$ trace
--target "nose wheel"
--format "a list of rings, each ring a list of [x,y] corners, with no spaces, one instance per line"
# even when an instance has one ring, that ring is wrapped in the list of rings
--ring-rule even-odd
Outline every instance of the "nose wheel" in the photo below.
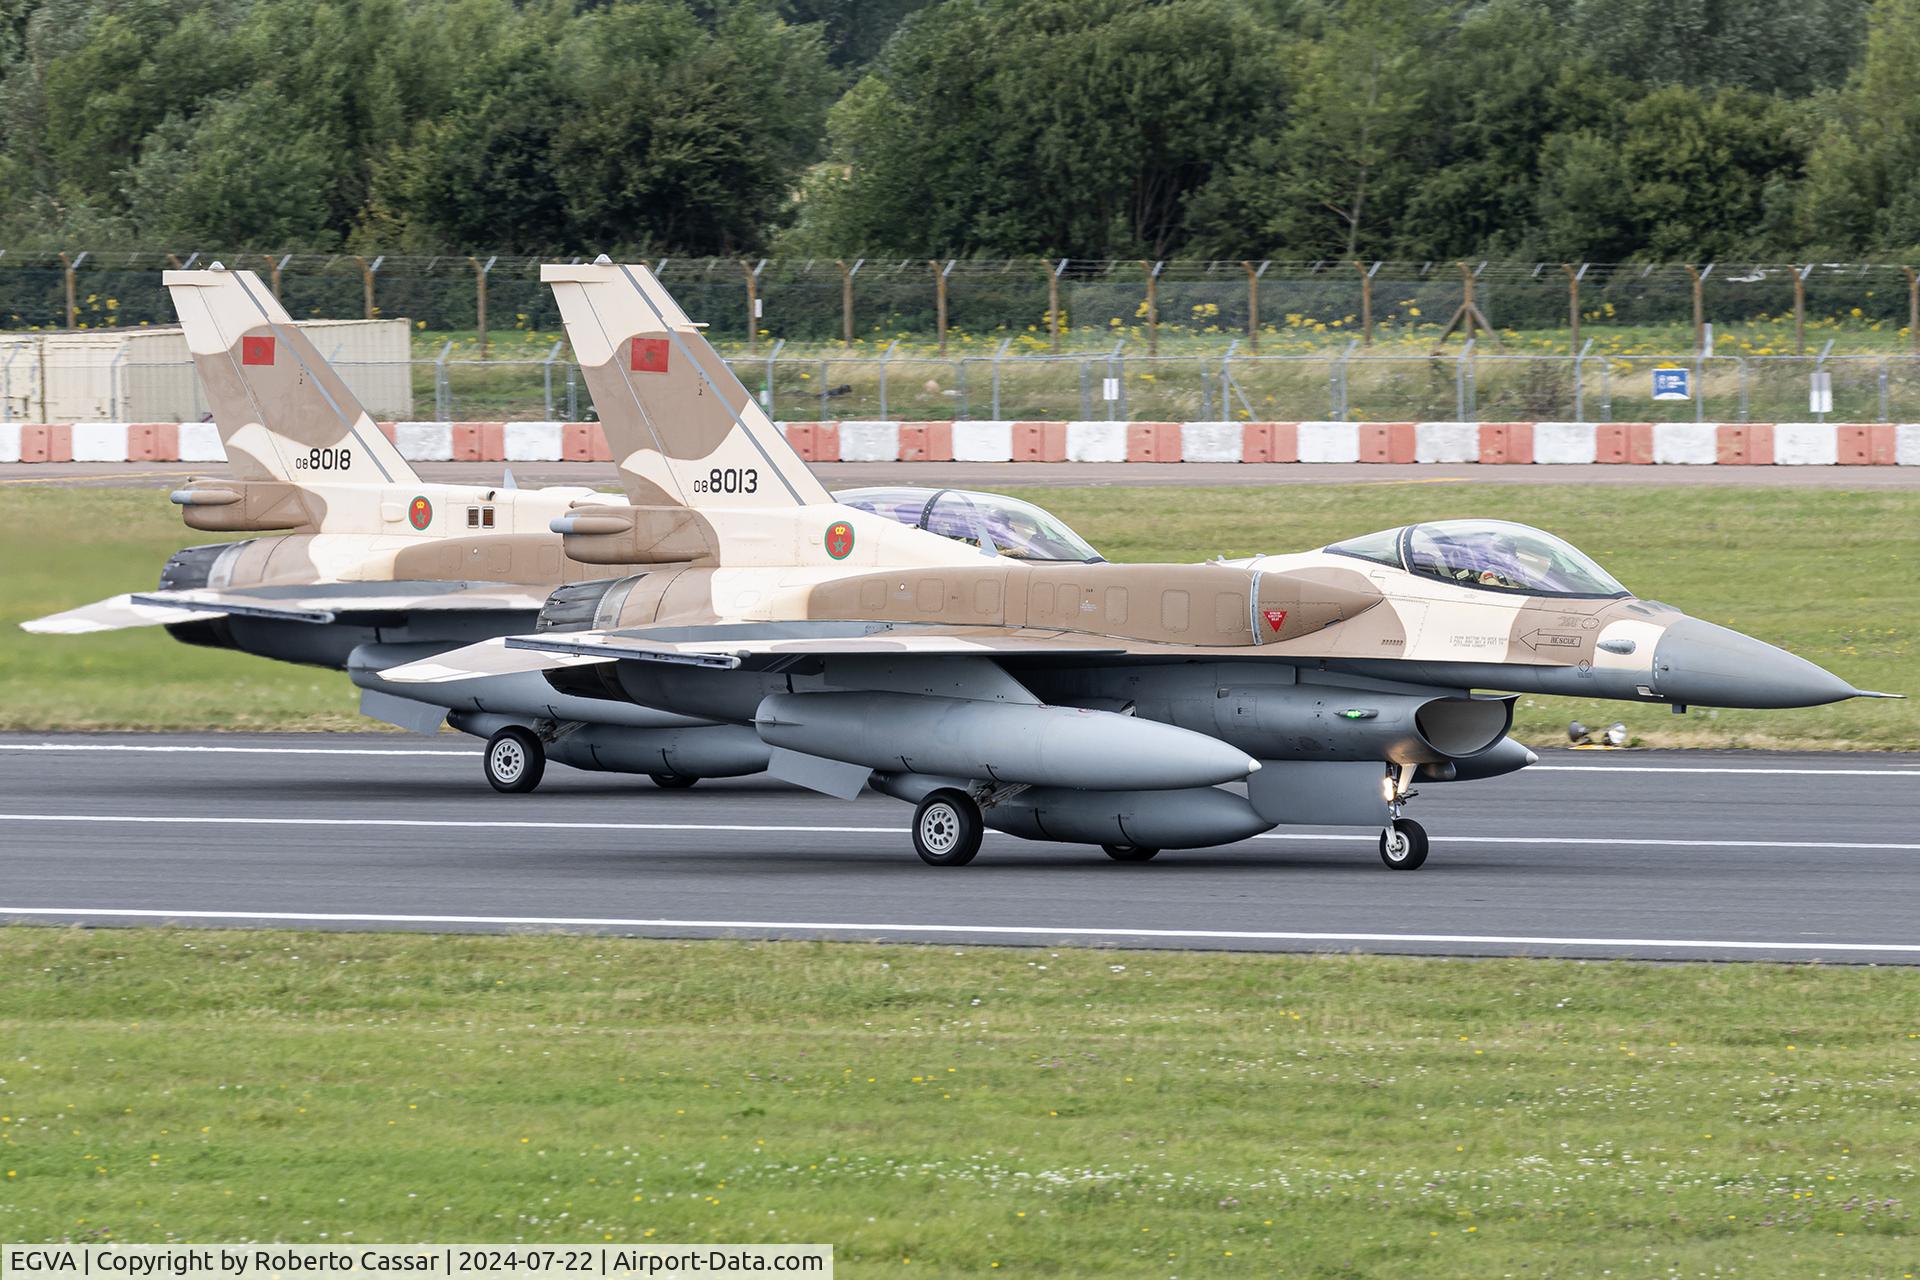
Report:
[[[1379,841],[1380,855],[1387,868],[1395,870],[1414,870],[1422,866],[1427,857],[1429,845],[1428,836],[1421,824],[1409,818],[1394,818],[1382,832]]]
[[[497,791],[504,793],[524,793],[534,791],[544,774],[545,750],[538,736],[528,729],[518,726],[508,726],[495,733],[489,740],[483,755],[483,768],[488,782]]]

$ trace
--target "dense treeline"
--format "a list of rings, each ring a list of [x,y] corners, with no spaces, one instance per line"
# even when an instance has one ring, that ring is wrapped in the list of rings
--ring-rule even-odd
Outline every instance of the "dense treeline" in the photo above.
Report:
[[[222,247],[301,250],[723,253],[1440,258],[1463,254],[1594,260],[1855,257],[1920,247],[1920,0],[193,0],[0,0],[0,247]]]

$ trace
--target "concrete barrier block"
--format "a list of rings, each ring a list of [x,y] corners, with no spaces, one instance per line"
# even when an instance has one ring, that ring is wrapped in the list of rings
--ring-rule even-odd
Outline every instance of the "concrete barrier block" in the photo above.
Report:
[[[1180,447],[1182,459],[1189,462],[1241,462],[1244,457],[1245,431],[1242,424],[1229,422],[1191,422],[1180,425]]]
[[[1297,441],[1298,461],[1305,463],[1353,463],[1359,461],[1359,440],[1357,424],[1338,422],[1302,422],[1297,425]]]
[[[174,461],[178,459],[179,426],[175,423],[141,423],[128,426],[128,461]]]
[[[1166,422],[1134,422],[1125,424],[1125,460],[1129,462],[1160,463],[1175,463],[1182,460],[1183,448],[1181,424]]]
[[[1012,460],[1024,462],[1054,462],[1065,461],[1067,457],[1067,424],[1063,422],[1014,422],[1011,431]]]
[[[507,423],[503,431],[504,461],[560,461],[563,455],[562,437],[564,425],[556,421],[536,421]]]
[[[1834,465],[1838,461],[1837,434],[1834,425],[1818,423],[1778,423],[1775,427],[1775,463],[1779,465]]]
[[[952,443],[952,456],[954,461],[979,462],[1004,462],[1012,459],[1014,423],[1006,421],[960,421],[953,424]]]
[[[1065,459],[1072,462],[1101,463],[1124,462],[1128,460],[1127,442],[1128,424],[1121,422],[1095,421],[1078,421],[1066,423]]]
[[[216,424],[210,422],[178,423],[178,441],[177,460],[184,462],[222,462],[226,460],[223,444]]]
[[[1837,424],[1835,428],[1836,460],[1837,465],[1863,466],[1868,465],[1890,465],[1894,451],[1893,430],[1890,424]]]
[[[1920,424],[1898,424],[1895,428],[1896,449],[1895,456],[1896,465],[1909,466],[1920,466]]]
[[[1718,424],[1716,431],[1716,461],[1718,465],[1771,465],[1774,460],[1774,429],[1771,423]]]
[[[1572,422],[1543,422],[1534,424],[1534,463],[1542,465],[1587,465],[1597,461],[1596,430],[1595,424]]]
[[[1415,424],[1415,461],[1422,463],[1474,463],[1479,461],[1479,436],[1477,424],[1456,422],[1425,422]]]
[[[55,463],[72,461],[71,440],[71,424],[23,424],[21,428],[20,461],[24,463]]]
[[[1367,463],[1390,464],[1415,463],[1417,454],[1416,424],[1408,422],[1396,423],[1373,423],[1359,424],[1358,437],[1359,462]]]
[[[451,424],[453,459],[463,461],[505,461],[504,433],[506,424],[502,422],[462,422]]]
[[[21,459],[21,424],[10,423],[0,423],[0,463],[19,463]]]
[[[899,457],[900,461],[953,461],[953,422],[927,422],[922,423],[903,423],[900,428]]]
[[[72,424],[71,434],[72,460],[83,462],[124,462],[129,460],[127,425],[123,423],[108,423],[90,422]]]
[[[1662,422],[1654,425],[1654,463],[1665,465],[1711,465],[1716,462],[1718,453],[1718,424]]]
[[[396,422],[394,426],[394,442],[403,457],[411,461],[452,461],[453,455],[452,423],[447,422]]]
[[[838,460],[845,462],[890,462],[898,460],[900,451],[899,424],[895,421],[847,420],[839,423],[839,443]]]
[[[1511,464],[1527,465],[1533,463],[1533,423],[1486,423],[1479,426],[1480,463],[1500,465]]]

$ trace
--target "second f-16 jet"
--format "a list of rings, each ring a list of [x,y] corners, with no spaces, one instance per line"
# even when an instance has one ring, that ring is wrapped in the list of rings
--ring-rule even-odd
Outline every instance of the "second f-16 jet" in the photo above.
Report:
[[[926,863],[959,866],[974,859],[985,827],[1039,840],[1096,843],[1121,862],[1246,838],[1283,824],[1377,826],[1384,864],[1406,871],[1426,861],[1428,836],[1405,812],[1418,784],[1475,780],[1525,767],[1534,757],[1508,736],[1516,693],[1541,692],[1685,706],[1796,707],[1870,695],[1796,655],[1634,595],[1576,548],[1544,531],[1493,520],[1416,523],[1299,554],[1197,564],[1109,564],[1038,508],[983,496],[947,501],[937,521],[900,519],[901,495],[829,495],[648,269],[602,260],[544,269],[618,463],[630,505],[575,505],[553,523],[575,561],[644,569],[562,587],[540,632],[496,639],[386,671],[396,685],[540,670],[557,690],[748,729],[767,746],[774,776],[848,799],[867,786],[915,805],[912,842]]]

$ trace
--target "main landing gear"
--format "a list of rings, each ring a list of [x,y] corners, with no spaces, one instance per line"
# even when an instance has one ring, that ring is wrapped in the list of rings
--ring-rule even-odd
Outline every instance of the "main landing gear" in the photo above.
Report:
[[[1103,844],[1102,849],[1109,857],[1118,862],[1129,863],[1148,862],[1160,852],[1159,848],[1129,845]]]
[[[528,729],[520,726],[506,726],[491,736],[483,754],[483,767],[487,780],[495,790],[504,793],[524,793],[534,791],[543,777],[546,757],[545,749],[538,736]]]
[[[1391,870],[1415,870],[1423,865],[1428,855],[1429,841],[1424,827],[1415,820],[1401,816],[1406,801],[1419,793],[1409,787],[1413,772],[1412,766],[1388,766],[1385,785],[1390,820],[1379,837],[1380,856],[1384,864]]]
[[[978,803],[969,795],[956,789],[942,788],[931,792],[919,803],[914,815],[912,833],[916,853],[927,864],[935,866],[963,866],[971,862],[978,853],[984,831],[984,824]]]

